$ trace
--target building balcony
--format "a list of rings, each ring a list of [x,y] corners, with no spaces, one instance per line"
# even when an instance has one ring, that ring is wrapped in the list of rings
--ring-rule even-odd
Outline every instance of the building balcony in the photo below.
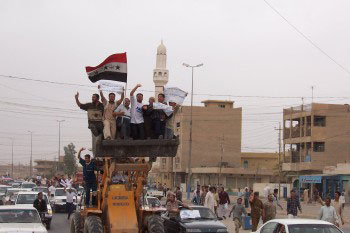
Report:
[[[286,163],[282,163],[282,171],[287,172],[289,172],[294,171],[292,172],[301,171],[322,171],[322,167],[321,167],[310,162],[292,163],[288,163],[284,162]]]

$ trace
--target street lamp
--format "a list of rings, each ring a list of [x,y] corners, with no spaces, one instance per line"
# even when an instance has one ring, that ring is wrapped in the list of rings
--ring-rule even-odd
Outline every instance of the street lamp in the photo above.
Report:
[[[33,132],[31,131],[27,131],[30,133],[31,139],[31,147],[30,162],[30,180],[32,177],[32,136]]]
[[[189,153],[188,164],[188,168],[187,187],[187,199],[190,200],[191,184],[191,166],[192,148],[192,120],[193,102],[193,83],[194,79],[193,76],[194,72],[194,68],[200,67],[203,66],[203,63],[196,65],[192,66],[188,64],[184,63],[183,62],[183,66],[187,67],[192,69],[192,75],[191,94],[191,99],[190,118],[190,130],[189,149]]]

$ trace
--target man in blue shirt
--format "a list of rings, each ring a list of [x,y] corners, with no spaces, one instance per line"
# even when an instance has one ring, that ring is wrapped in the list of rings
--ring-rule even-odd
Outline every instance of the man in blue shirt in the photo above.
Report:
[[[95,171],[99,171],[96,165],[92,160],[91,162],[91,157],[88,153],[84,156],[85,160],[81,158],[81,151],[85,150],[85,148],[81,148],[78,154],[79,163],[82,165],[83,169],[83,177],[85,185],[85,195],[86,193],[85,204],[87,206],[89,206],[90,202],[90,192],[92,189],[92,205],[95,206],[97,205],[97,193],[96,195],[97,187],[97,181],[95,173]]]

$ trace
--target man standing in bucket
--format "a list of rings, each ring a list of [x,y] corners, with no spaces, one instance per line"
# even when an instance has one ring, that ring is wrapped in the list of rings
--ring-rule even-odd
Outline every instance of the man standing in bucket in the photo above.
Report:
[[[83,169],[83,175],[85,192],[86,196],[85,201],[85,205],[88,206],[90,205],[90,193],[92,189],[92,206],[96,206],[97,204],[97,199],[96,195],[97,187],[97,181],[95,173],[95,171],[99,171],[96,165],[92,160],[91,162],[91,156],[88,154],[85,155],[85,160],[81,158],[81,152],[86,149],[82,147],[78,153],[78,155],[79,163],[82,165]]]

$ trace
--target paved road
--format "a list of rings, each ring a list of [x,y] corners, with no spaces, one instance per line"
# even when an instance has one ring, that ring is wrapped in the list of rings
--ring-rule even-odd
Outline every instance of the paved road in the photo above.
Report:
[[[67,214],[61,213],[57,213],[55,214],[54,214],[51,226],[51,228],[49,231],[49,233],[70,233],[70,220],[67,220]],[[343,229],[344,231],[344,233],[350,233],[350,227],[349,229],[348,227]],[[229,229],[230,231],[228,232],[234,232],[234,229]],[[247,231],[243,231],[241,232],[245,232]]]
[[[54,213],[53,219],[51,224],[51,228],[49,231],[49,233],[70,233],[70,220],[67,220],[67,214],[65,213]]]

